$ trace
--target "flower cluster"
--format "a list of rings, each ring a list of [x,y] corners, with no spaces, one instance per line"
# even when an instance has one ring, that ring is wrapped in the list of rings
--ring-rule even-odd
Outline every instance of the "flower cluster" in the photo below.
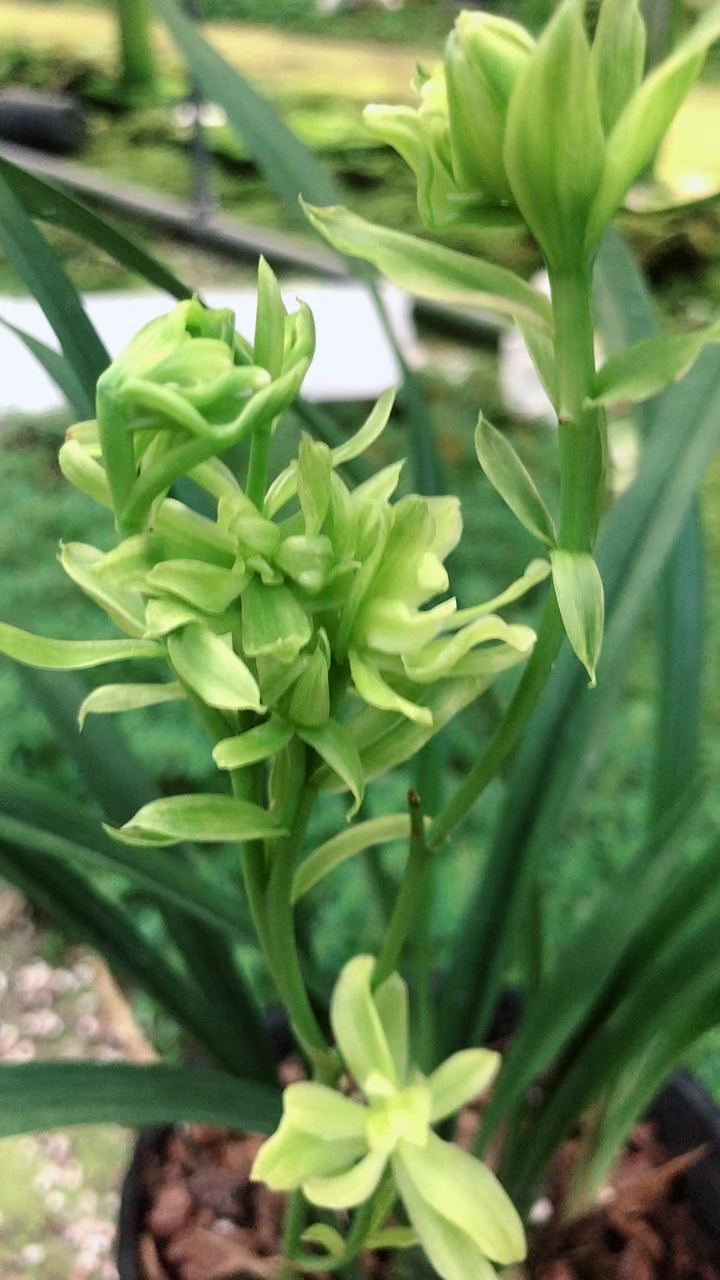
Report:
[[[445,560],[462,535],[458,499],[409,495],[392,502],[403,463],[388,466],[352,490],[338,469],[373,443],[389,420],[393,394],[385,392],[359,432],[336,449],[303,435],[296,459],[268,485],[256,459],[266,448],[280,413],[295,395],[313,352],[312,318],[306,307],[288,315],[269,267],[262,263],[254,348],[235,335],[233,314],[186,301],[144,329],[99,380],[97,420],[71,428],[59,458],[63,471],[78,487],[113,508],[121,541],[108,554],[79,543],[64,544],[59,557],[66,572],[130,638],[125,656],[116,643],[108,658],[165,656],[172,671],[172,682],[101,686],[86,699],[80,714],[126,710],[185,695],[214,717],[217,767],[231,771],[275,757],[297,736],[318,754],[317,785],[351,790],[357,811],[367,777],[409,756],[503,669],[527,657],[535,639],[531,629],[505,623],[493,607],[516,597],[548,573],[546,561],[533,562],[524,576],[496,601],[461,611],[448,593]],[[125,832],[130,839],[153,842],[175,838],[166,821],[169,800],[140,812]],[[188,475],[214,500],[214,517],[199,514],[168,493],[172,482]],[[218,455],[248,436],[252,437],[245,487]],[[34,661],[33,643],[4,628],[3,647],[21,660]],[[71,665],[85,664],[73,650]]]
[[[569,270],[596,246],[629,187],[648,164],[699,73],[708,47],[720,35],[720,7],[712,7],[670,57],[644,79],[645,29],[638,0],[603,0],[591,41],[585,25],[585,0],[564,0],[537,43],[520,24],[484,12],[462,11],[448,40],[443,64],[418,75],[414,86],[421,96],[420,108],[369,106],[365,120],[374,133],[394,147],[416,174],[420,217],[433,231],[456,223],[525,221],[536,238],[549,266]]]
[[[341,1058],[362,1096],[362,1100],[313,1082],[294,1083],[285,1090],[283,1119],[277,1132],[261,1147],[251,1175],[276,1190],[290,1191],[301,1187],[308,1202],[329,1209],[348,1209],[367,1201],[386,1179],[391,1187],[389,1201],[400,1195],[416,1237],[442,1280],[465,1280],[496,1275],[489,1260],[506,1265],[525,1257],[524,1231],[516,1210],[493,1173],[471,1155],[433,1133],[432,1128],[488,1089],[500,1063],[499,1055],[486,1049],[465,1049],[453,1055],[427,1077],[410,1067],[408,1057],[408,1002],[406,985],[396,972],[373,992],[374,957],[359,955],[346,964],[335,987],[331,1005],[331,1023]]]

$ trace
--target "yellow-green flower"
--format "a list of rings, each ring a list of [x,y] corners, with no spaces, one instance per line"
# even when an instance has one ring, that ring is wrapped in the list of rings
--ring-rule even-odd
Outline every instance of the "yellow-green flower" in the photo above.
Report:
[[[442,1280],[488,1280],[496,1274],[491,1263],[508,1264],[525,1258],[525,1235],[518,1214],[492,1171],[467,1153],[438,1137],[431,1129],[487,1089],[499,1067],[499,1055],[483,1048],[458,1051],[426,1078],[409,1065],[407,987],[396,973],[372,991],[373,956],[357,956],[346,964],[334,989],[330,1019],[339,1052],[363,1098],[355,1100],[323,1085],[307,1082],[291,1085],[285,1090],[283,1119],[277,1132],[261,1148],[250,1176],[281,1192],[300,1188],[312,1204],[331,1209],[349,1209],[370,1199],[384,1177],[391,1177],[419,1241]]]

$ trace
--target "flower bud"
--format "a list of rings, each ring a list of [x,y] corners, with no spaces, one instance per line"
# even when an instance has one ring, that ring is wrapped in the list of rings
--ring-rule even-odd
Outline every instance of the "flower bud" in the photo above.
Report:
[[[461,11],[446,44],[445,67],[453,172],[459,187],[464,192],[480,192],[500,202],[509,202],[513,198],[503,163],[503,143],[508,102],[516,80],[534,49],[534,41],[526,30],[517,23],[489,14],[471,11]]]

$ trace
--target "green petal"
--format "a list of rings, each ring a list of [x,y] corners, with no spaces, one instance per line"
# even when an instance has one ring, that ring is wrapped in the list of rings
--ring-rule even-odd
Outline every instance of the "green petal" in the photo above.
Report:
[[[498,1280],[495,1268],[490,1264],[486,1256],[466,1233],[438,1213],[435,1208],[422,1197],[407,1174],[400,1154],[396,1150],[391,1159],[395,1182],[411,1223],[430,1262],[442,1280]]]
[[[448,630],[464,626],[469,622],[493,612],[518,599],[549,576],[551,568],[547,560],[535,559],[529,563],[522,576],[513,583],[503,592],[482,604],[458,610],[448,625]]]
[[[303,1183],[303,1193],[310,1202],[320,1207],[337,1210],[351,1208],[368,1200],[377,1187],[387,1162],[386,1154],[370,1152],[348,1171],[327,1177],[311,1179]]]
[[[97,688],[85,698],[79,709],[78,716],[79,725],[82,730],[87,715],[117,713],[155,705],[184,698],[185,694],[181,684],[174,682],[143,684],[134,683],[105,685]]]
[[[369,1078],[378,1073],[398,1087],[401,1083],[397,1076],[394,1058],[371,992],[372,977],[375,967],[375,958],[368,955],[358,955],[345,964],[334,989],[331,1003],[330,1018],[333,1031],[342,1059],[362,1090]]]
[[[376,1008],[393,1060],[398,1081],[402,1083],[407,1078],[408,1068],[409,1026],[409,1009],[407,985],[396,971],[388,977],[375,991],[374,998]]]
[[[381,434],[388,422],[395,398],[395,390],[391,388],[382,393],[362,427],[351,437],[341,445],[332,450],[332,457],[333,467],[337,467],[359,456],[369,448]]]
[[[359,808],[364,794],[364,773],[357,748],[347,728],[329,718],[324,724],[317,726],[297,725],[297,734],[314,749],[325,763],[340,777],[353,794],[354,802],[346,813],[348,821],[353,817]]]
[[[139,637],[145,634],[146,626],[144,602],[140,594],[117,585],[111,578],[100,576],[97,571],[104,558],[103,553],[91,546],[79,543],[65,543],[61,545],[59,558],[61,565],[69,577],[83,590],[86,595],[102,608],[119,628],[133,636]]]
[[[334,1089],[312,1082],[302,1082],[289,1086],[285,1091],[283,1100],[284,1110],[288,1123],[298,1131],[319,1136],[324,1139],[357,1139],[364,1142],[367,1123],[368,1109],[360,1104],[344,1096]]]
[[[148,589],[158,588],[162,591],[167,591],[203,611],[212,614],[222,612],[239,595],[247,580],[247,575],[242,563],[236,568],[229,570],[193,559],[169,559],[155,565],[147,577]]]
[[[294,731],[292,726],[278,719],[271,719],[237,736],[221,740],[213,750],[213,758],[219,769],[230,769],[242,768],[273,756],[285,747],[292,738]]]
[[[491,661],[488,669],[492,670],[492,660],[496,655],[500,660],[500,670],[506,665],[503,660],[502,648],[508,646],[523,656],[531,653],[537,634],[530,628],[521,624],[508,624],[496,615],[490,615],[469,624],[453,635],[434,641],[413,653],[403,655],[403,663],[408,676],[419,683],[432,683],[452,673],[458,662],[479,644],[491,641],[502,641],[502,646],[490,650],[487,656]]]
[[[299,446],[297,473],[298,495],[305,522],[305,532],[308,537],[315,537],[319,534],[327,513],[330,501],[330,478],[332,467],[332,458],[330,450],[327,445],[320,441],[315,441],[304,433]]]
[[[444,1141],[431,1132],[424,1148],[400,1141],[393,1162],[402,1168],[406,1184],[411,1183],[416,1193],[442,1217],[465,1233],[487,1257],[498,1263],[508,1264],[522,1260],[526,1254],[526,1243],[522,1223],[512,1203],[496,1177],[485,1165],[455,1145]],[[414,1227],[423,1238],[419,1225],[412,1217]]]
[[[329,1141],[297,1131],[283,1118],[277,1132],[262,1145],[253,1165],[250,1176],[252,1180],[264,1182],[272,1191],[288,1191],[298,1189],[308,1178],[332,1175],[348,1168],[365,1151],[365,1143],[355,1139],[340,1139]]]
[[[243,650],[249,656],[274,655],[284,662],[291,662],[311,637],[312,627],[304,610],[291,590],[285,586],[267,586],[255,577],[248,585],[242,595],[243,639]]]
[[[357,853],[378,843],[409,837],[409,816],[405,814],[387,815],[353,825],[319,846],[304,860],[296,871],[293,883],[293,902],[297,901],[331,871]]]
[[[435,1124],[451,1115],[486,1091],[500,1068],[501,1056],[492,1050],[472,1048],[456,1052],[438,1067],[427,1079],[432,1098],[431,1123]]]
[[[201,624],[191,624],[168,636],[168,656],[177,674],[207,705],[224,709],[252,709],[259,713],[263,710],[257,683],[248,668],[226,641]]]
[[[132,844],[172,844],[183,840],[216,842],[241,841],[252,839],[276,838],[287,833],[278,827],[272,815],[257,805],[228,796],[213,794],[189,794],[169,797],[154,801],[142,807],[134,817],[119,830],[107,828],[113,836]]]
[[[103,466],[91,456],[80,443],[72,439],[67,439],[58,452],[58,461],[62,475],[80,491],[106,507],[112,508],[112,501],[106,472]]]
[[[0,652],[16,661],[35,667],[52,670],[83,670],[111,662],[129,659],[160,658],[164,656],[164,648],[150,640],[127,639],[92,641],[76,641],[58,640],[37,636],[5,623],[0,623]]]
[[[433,720],[431,711],[401,696],[383,679],[374,665],[363,660],[356,650],[350,650],[348,655],[353,683],[360,697],[370,705],[383,710],[396,711],[418,724],[432,725]]]
[[[384,596],[371,598],[363,605],[356,623],[355,636],[367,647],[388,654],[405,654],[426,645],[444,629],[456,611],[456,602],[454,598],[443,602],[430,609],[421,611],[406,604],[404,600]]]
[[[300,675],[294,685],[287,713],[290,720],[299,725],[320,727],[330,719],[330,703],[328,661],[319,646],[312,655],[305,669]]]

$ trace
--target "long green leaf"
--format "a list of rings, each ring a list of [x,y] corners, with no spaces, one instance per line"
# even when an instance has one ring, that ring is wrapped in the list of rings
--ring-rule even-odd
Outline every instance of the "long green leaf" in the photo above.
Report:
[[[177,1122],[181,1120],[221,1125],[236,1129],[270,1133],[277,1127],[281,1112],[280,1091],[254,1081],[243,1081],[223,1072],[158,1065],[144,1066],[74,1062],[58,1062],[0,1066],[0,1137],[32,1131],[90,1123],[113,1123],[136,1126]]]
[[[104,957],[114,972],[128,979],[159,1002],[182,1027],[217,1057],[218,1061],[229,1070],[237,1069],[237,1062],[226,1058],[225,1036],[216,1034],[214,1006],[202,1000],[192,977],[183,977],[180,970],[170,965],[161,947],[151,944],[138,930],[130,913],[115,903],[110,902],[94,889],[87,877],[36,850],[29,852],[3,841],[0,845],[0,874],[44,912],[70,941],[83,941]]]
[[[52,379],[78,415],[83,415],[87,413],[89,405],[85,389],[78,379],[72,366],[64,356],[35,337],[0,317],[0,323],[18,338],[38,361]]]
[[[103,832],[98,821],[45,789],[22,779],[2,775],[0,779],[0,838],[16,847],[38,852],[70,864],[114,871],[127,877],[161,903],[165,902],[236,937],[243,937],[242,922],[246,915],[244,898],[228,886],[213,883],[174,855],[157,848],[150,857],[146,851],[118,844]]]
[[[85,413],[89,418],[93,414],[96,381],[109,362],[107,353],[85,312],[77,292],[60,265],[55,255],[4,178],[0,173],[0,246],[11,264],[42,308],[60,343],[64,355],[85,395]]]
[[[133,238],[115,228],[81,202],[51,182],[27,172],[0,156],[0,174],[29,214],[33,217],[71,231],[102,250],[116,261],[179,300],[191,297],[194,291],[184,284],[167,268],[149,253]]]
[[[299,216],[298,199],[300,195],[317,204],[336,204],[342,200],[342,194],[313,156],[279,118],[270,104],[256,92],[240,72],[229,66],[202,36],[173,0],[155,0],[156,7],[186,61],[192,75],[208,98],[224,107],[230,125],[240,136],[253,159],[294,216]]]

